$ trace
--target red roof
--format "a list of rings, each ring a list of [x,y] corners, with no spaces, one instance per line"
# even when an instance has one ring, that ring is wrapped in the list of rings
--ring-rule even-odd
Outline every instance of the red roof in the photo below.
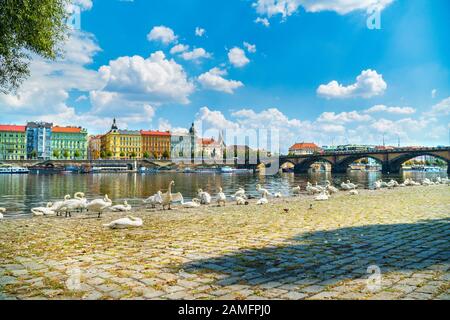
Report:
[[[210,145],[215,143],[215,140],[211,138],[212,139],[205,138],[207,139],[200,139],[201,144],[204,145]]]
[[[295,144],[288,149],[290,150],[295,150],[312,149],[321,149],[314,143],[297,143]]]
[[[153,131],[146,131],[142,130],[140,131],[141,135],[156,136],[169,136],[171,135],[170,132]]]
[[[52,128],[52,132],[55,133],[79,133],[81,132],[81,128],[79,127],[62,127],[56,126]]]
[[[7,132],[25,132],[26,130],[26,126],[10,125],[0,125],[0,131]]]

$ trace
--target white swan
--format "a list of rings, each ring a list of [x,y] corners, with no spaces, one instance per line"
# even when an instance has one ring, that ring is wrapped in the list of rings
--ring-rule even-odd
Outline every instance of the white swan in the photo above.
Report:
[[[53,215],[57,214],[51,209],[53,205],[51,202],[48,202],[46,207],[40,207],[32,208],[31,211],[32,212],[34,216],[43,216],[49,215]]]
[[[330,181],[327,180],[326,183],[326,191],[327,191],[331,194],[337,193],[340,191],[337,188],[331,185]]]
[[[175,184],[174,180],[169,183],[169,186],[167,192],[163,195],[163,199],[162,206],[164,211],[167,206],[169,211],[170,209],[171,211],[171,204],[174,202],[179,202],[183,203],[184,200],[182,195],[183,194],[179,193],[172,194],[172,186],[176,185]]]
[[[246,192],[243,188],[239,188],[237,192],[234,194],[234,198],[240,197],[246,199],[247,199]]]
[[[352,190],[350,190],[349,195],[358,195],[359,194],[358,190],[354,189]]]
[[[283,196],[281,192],[276,192],[274,195],[275,198],[282,198]]]
[[[427,186],[428,186],[432,185],[431,181],[427,178],[426,178],[422,181],[422,185]]]
[[[226,206],[226,196],[223,192],[223,190],[220,186],[219,191],[219,193],[217,195],[217,202],[220,207],[223,203],[223,205]]]
[[[200,199],[200,203],[204,205],[208,205],[210,204],[212,199],[211,195],[207,192],[203,191],[202,189],[198,189],[198,195]]]
[[[65,201],[67,201],[72,197],[69,195],[65,195],[64,200],[60,201],[58,201],[54,202],[51,208],[56,214],[57,216],[61,215],[62,211]]]
[[[246,205],[248,203],[246,199],[242,197],[238,196],[234,199],[236,200],[236,204],[239,205]]]
[[[327,191],[323,191],[322,193],[317,196],[316,196],[314,200],[317,201],[325,201],[329,200],[330,195]]]
[[[163,201],[163,195],[161,191],[159,191],[154,195],[142,201],[146,204],[150,204],[154,209],[156,206],[157,205],[162,205]]]
[[[201,206],[200,201],[200,200],[195,198],[190,202],[183,202],[182,205],[184,208],[197,208]]]
[[[324,189],[321,185],[320,187],[316,181],[315,186],[315,188],[319,190],[321,192],[325,191],[325,187]]]
[[[307,185],[306,190],[308,193],[308,194],[312,195],[321,193],[321,191],[317,188],[313,187],[311,183],[309,182],[307,182]]]
[[[6,212],[6,208],[0,208],[0,220],[3,219],[4,219],[4,215],[2,215]]]
[[[143,222],[142,219],[131,216],[127,216],[129,217],[119,219],[103,225],[104,226],[113,229],[122,229],[132,227],[139,227],[143,226]]]
[[[84,198],[84,193],[80,192],[76,192],[74,196],[74,199],[69,199],[65,200],[60,210],[65,212],[66,213],[66,217],[71,215],[72,212],[85,209],[88,203],[86,198]]]
[[[265,193],[267,195],[271,193],[266,189],[261,187],[263,186],[259,185],[261,184],[257,184],[256,187],[256,191],[261,194],[262,197]]]
[[[111,210],[115,212],[127,212],[131,211],[132,208],[131,205],[129,205],[127,201],[123,201],[125,202],[121,205],[116,205],[111,207]]]
[[[86,209],[90,212],[98,213],[98,218],[100,218],[103,211],[111,207],[112,206],[112,202],[109,198],[107,193],[103,199],[96,199],[92,201],[87,204]]]
[[[267,198],[268,192],[266,192],[262,194],[262,198],[258,200],[256,204],[259,205],[264,205],[269,203],[268,199]]]
[[[347,185],[352,189],[357,189],[358,187],[358,185],[356,184],[351,183],[351,181],[349,180],[347,180]]]
[[[293,187],[291,190],[292,194],[296,195],[300,195],[301,191],[301,187],[299,186],[295,186],[297,187]]]

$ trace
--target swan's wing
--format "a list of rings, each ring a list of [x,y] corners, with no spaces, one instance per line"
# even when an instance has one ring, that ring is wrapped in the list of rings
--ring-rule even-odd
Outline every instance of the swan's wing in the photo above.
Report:
[[[181,193],[175,193],[173,194],[172,195],[172,202],[183,202],[184,200],[184,199]]]

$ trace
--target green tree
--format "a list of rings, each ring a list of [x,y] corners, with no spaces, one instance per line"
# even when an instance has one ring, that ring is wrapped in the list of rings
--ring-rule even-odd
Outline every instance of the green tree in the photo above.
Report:
[[[77,158],[81,157],[81,154],[80,150],[75,150],[74,155],[75,158]]]
[[[60,155],[60,151],[56,149],[54,150],[53,151],[53,157],[57,159],[59,159]]]
[[[125,153],[124,152],[120,152],[120,157],[123,157],[121,158],[125,157]]]
[[[143,154],[143,157],[146,159],[150,158],[150,156],[149,152],[145,151]]]
[[[163,155],[162,155],[164,159],[169,159],[170,157],[170,155],[168,151],[166,149],[163,153]]]
[[[66,38],[68,28],[65,22],[68,16],[67,7],[69,0],[0,0],[0,93],[7,93],[16,92],[20,85],[30,75],[29,64],[32,54],[36,54],[44,58],[53,60],[57,57],[61,55],[61,45]]]
[[[156,159],[158,158],[158,154],[155,150],[153,153],[153,158]]]
[[[112,152],[108,150],[106,153],[106,157],[109,158],[110,158],[114,155],[113,154]]]
[[[105,151],[101,151],[100,154],[100,158],[104,159],[105,157],[106,159],[106,155]]]
[[[133,151],[130,155],[131,158],[136,158],[137,156],[138,155],[134,152]]]
[[[36,150],[32,150],[31,154],[30,155],[32,159],[36,159],[37,157],[37,151]]]
[[[63,155],[64,158],[67,159],[70,157],[70,152],[68,150],[64,150]]]

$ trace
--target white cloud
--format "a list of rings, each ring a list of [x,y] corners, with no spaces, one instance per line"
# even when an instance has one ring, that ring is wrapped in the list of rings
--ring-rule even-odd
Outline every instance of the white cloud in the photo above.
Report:
[[[80,7],[80,9],[84,11],[88,11],[88,10],[92,9],[93,5],[92,0],[73,0],[72,3],[72,5]]]
[[[195,31],[195,35],[199,37],[201,37],[205,34],[206,30],[202,28],[198,27],[196,27]]]
[[[394,114],[405,115],[413,114],[417,111],[413,108],[409,107],[388,107],[384,105],[376,105],[364,111],[367,113],[372,113],[381,112]]]
[[[223,114],[219,111],[212,111],[206,106],[201,108],[197,114],[196,119],[197,121],[201,121],[203,126],[209,127],[213,127],[216,129],[220,130],[229,129],[227,130],[234,129],[238,129],[239,125],[231,121],[227,120]]]
[[[188,49],[189,51],[189,46],[187,45],[182,44],[178,44],[173,47],[172,48],[170,51],[171,54],[175,54],[187,51]]]
[[[164,26],[155,26],[150,32],[147,36],[148,41],[159,41],[163,43],[164,44],[168,44],[176,41],[178,37],[177,37],[172,29]]]
[[[235,92],[233,91],[243,86],[243,83],[239,81],[225,79],[223,76],[227,75],[227,72],[218,68],[213,68],[207,72],[202,74],[198,77],[198,81],[201,83],[204,88],[212,90],[219,91],[231,94]]]
[[[247,42],[244,42],[243,44],[245,48],[246,48],[249,53],[254,53],[258,50],[256,50],[256,45],[253,44],[253,45]]]
[[[263,18],[260,17],[256,18],[254,22],[258,24],[262,24],[263,26],[268,27],[270,26],[270,23],[268,19],[267,18]]]
[[[444,99],[437,104],[432,107],[430,112],[427,112],[426,115],[435,116],[448,116],[450,113],[450,97],[449,97],[445,99]]]
[[[230,63],[234,66],[239,68],[243,67],[249,63],[250,61],[246,56],[244,50],[238,47],[234,47],[228,52],[228,56]]]
[[[211,54],[207,52],[202,48],[196,48],[191,51],[188,51],[184,52],[180,55],[184,60],[188,60],[188,61],[192,60],[196,60],[204,58],[204,59],[209,58],[211,58]]]
[[[299,7],[301,6],[308,12],[334,11],[340,14],[346,14],[358,10],[366,10],[372,7],[376,7],[381,10],[388,6],[394,0],[258,0],[252,5],[255,7],[258,14],[270,17],[277,15],[280,15],[285,18],[297,12]]]
[[[387,84],[383,79],[382,75],[377,73],[377,71],[368,69],[363,71],[356,79],[356,83],[348,86],[344,86],[341,84],[334,80],[329,83],[325,85],[320,85],[317,91],[318,95],[329,99],[332,98],[342,98],[359,97],[368,98],[379,95],[383,94],[387,88]]]
[[[336,114],[337,113],[331,112],[325,112],[320,115],[318,119],[319,122],[328,122],[341,123],[360,122],[369,121],[372,119],[369,115],[361,114],[356,111],[351,111],[349,112],[344,112]]]
[[[109,62],[109,65],[100,67],[99,72],[106,84],[103,91],[116,92],[126,94],[130,99],[140,101],[149,101],[152,103],[177,102],[182,103],[189,103],[188,98],[195,88],[188,78],[182,66],[176,63],[173,59],[168,60],[162,51],[157,51],[146,59],[140,56],[125,56]]]

